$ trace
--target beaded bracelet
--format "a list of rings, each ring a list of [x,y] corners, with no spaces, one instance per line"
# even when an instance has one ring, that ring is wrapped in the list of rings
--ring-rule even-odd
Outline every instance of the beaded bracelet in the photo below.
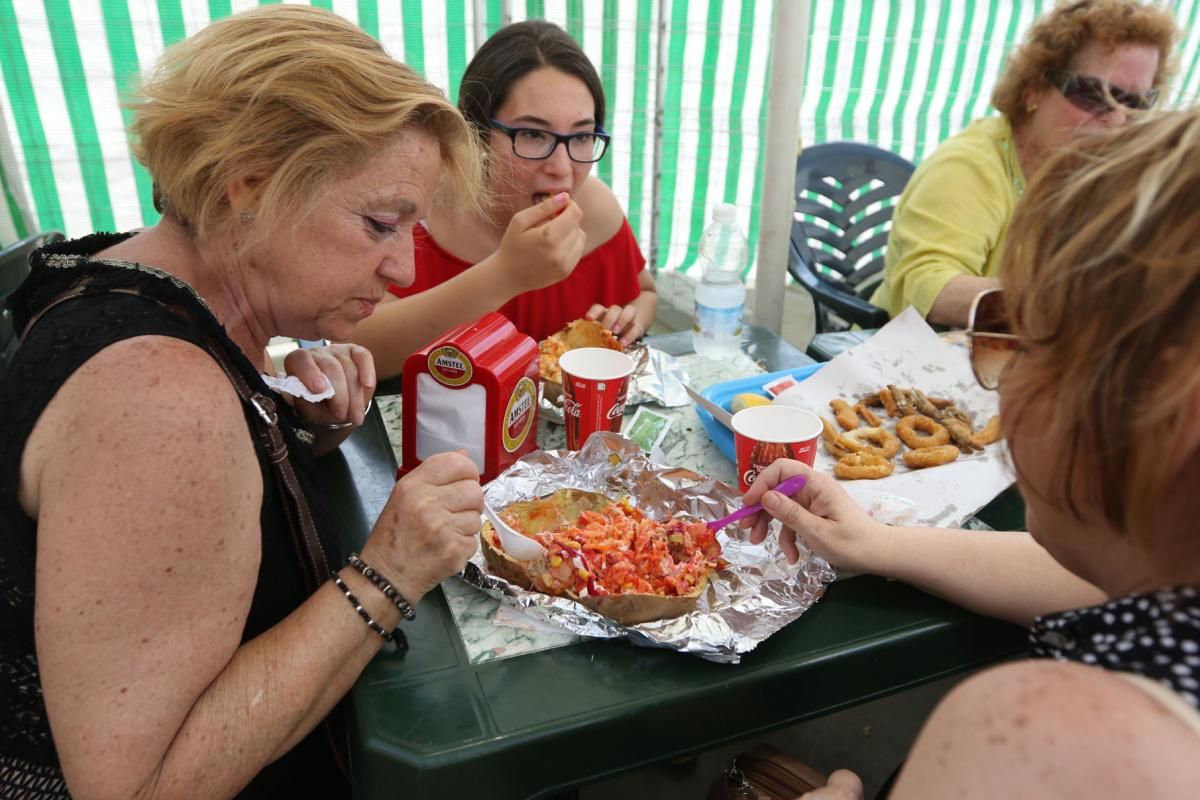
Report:
[[[365,577],[385,595],[408,621],[415,619],[415,612],[411,606],[389,582],[378,572],[363,561],[357,553],[351,553],[348,558],[348,564]]]
[[[378,623],[373,619],[344,581],[335,573],[330,574],[335,583],[358,613],[364,620],[370,628],[387,642],[392,642],[394,638],[392,633],[386,630]]]

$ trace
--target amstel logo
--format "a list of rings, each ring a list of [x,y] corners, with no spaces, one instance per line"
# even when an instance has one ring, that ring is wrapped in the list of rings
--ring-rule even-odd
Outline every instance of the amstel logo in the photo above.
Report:
[[[518,450],[525,441],[531,429],[536,416],[535,409],[537,391],[536,386],[530,378],[524,376],[518,382],[511,395],[506,409],[502,434],[503,447],[510,453]]]
[[[462,386],[470,382],[473,372],[472,364],[467,357],[455,347],[447,345],[437,348],[430,352],[427,361],[428,368],[432,376],[442,384],[452,387]]]

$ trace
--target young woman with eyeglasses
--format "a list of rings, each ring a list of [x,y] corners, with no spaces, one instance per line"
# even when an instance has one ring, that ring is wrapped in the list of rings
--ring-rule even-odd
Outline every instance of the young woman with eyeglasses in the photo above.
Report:
[[[1168,9],[1129,0],[1076,0],[1060,5],[1034,22],[1020,47],[1012,54],[993,92],[992,104],[1001,114],[975,121],[966,130],[942,143],[916,170],[897,204],[888,241],[882,282],[870,300],[895,315],[911,304],[931,322],[956,327],[964,326],[971,301],[980,291],[997,286],[1002,252],[1013,211],[1028,178],[1049,154],[1083,134],[1125,125],[1133,116],[1152,108],[1172,70],[1171,55],[1179,31]]]
[[[794,556],[794,532],[835,565],[903,580],[978,612],[1031,626],[1032,659],[1008,663],[971,677],[946,696],[920,734],[890,797],[1194,797],[1200,782],[1200,338],[1200,110],[1167,114],[1063,148],[1036,174],[1014,217],[1002,273],[1003,287],[978,296],[969,329],[972,365],[982,385],[998,388],[1005,435],[1027,511],[1028,533],[959,531],[885,526],[869,518],[832,479],[795,462],[775,462],[744,497],[784,523],[783,544]],[[811,800],[862,797],[856,777],[842,771],[831,788],[806,795]],[[800,472],[809,476],[808,485],[792,499],[767,489]],[[751,521],[753,541],[766,537],[767,515]]]
[[[460,83],[459,108],[479,133],[484,147],[490,202],[482,210],[436,206],[418,228],[415,237],[416,278],[410,287],[391,287],[400,300],[383,304],[372,318],[359,327],[355,340],[371,349],[381,376],[399,374],[407,354],[453,325],[498,308],[523,332],[540,340],[581,316],[598,320],[627,344],[644,334],[654,319],[657,298],[654,284],[634,235],[615,196],[590,170],[607,152],[606,103],[598,74],[579,45],[563,29],[540,19],[507,25],[483,44],[468,66]],[[506,248],[514,228],[524,226],[528,214],[554,213],[563,201],[579,213],[578,236],[571,239],[573,261],[528,257],[509,260]],[[424,341],[396,338],[413,328],[410,314],[417,296],[428,311],[432,292],[440,298],[436,327]],[[462,285],[484,269],[493,273],[484,286],[468,288]]]

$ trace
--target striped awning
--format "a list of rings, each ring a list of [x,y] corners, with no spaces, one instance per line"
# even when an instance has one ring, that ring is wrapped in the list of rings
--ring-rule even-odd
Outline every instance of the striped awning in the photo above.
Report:
[[[660,269],[689,270],[712,204],[735,202],[753,242],[757,237],[762,174],[773,3],[760,0],[487,0],[317,0],[379,38],[396,58],[406,61],[453,97],[462,73],[479,40],[510,19],[545,17],[560,24],[579,40],[599,69],[609,100],[613,145],[597,171],[623,202],[644,249]],[[74,237],[95,230],[122,230],[155,222],[148,175],[129,155],[124,131],[128,119],[118,100],[138,72],[153,63],[164,46],[198,30],[211,20],[256,4],[245,0],[0,0],[0,104],[4,119],[0,129],[0,245],[36,230],[59,229]],[[1006,53],[1035,16],[1053,6],[1050,0],[812,0],[805,74],[796,78],[794,90],[803,93],[799,127],[804,143],[849,139],[875,143],[916,161],[975,117],[987,114],[990,90]],[[1179,53],[1181,72],[1168,95],[1168,106],[1190,106],[1200,97],[1200,0],[1167,1],[1186,33]]]

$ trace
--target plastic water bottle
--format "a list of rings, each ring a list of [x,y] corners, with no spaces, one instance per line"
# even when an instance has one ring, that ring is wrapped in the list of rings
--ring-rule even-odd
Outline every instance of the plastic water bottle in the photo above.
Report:
[[[746,291],[741,278],[741,271],[749,259],[749,243],[736,222],[736,206],[722,203],[715,206],[710,224],[703,233],[699,249],[700,262],[703,269],[702,281],[696,288],[693,339],[695,353],[711,357],[720,357],[735,354],[739,351]]]

